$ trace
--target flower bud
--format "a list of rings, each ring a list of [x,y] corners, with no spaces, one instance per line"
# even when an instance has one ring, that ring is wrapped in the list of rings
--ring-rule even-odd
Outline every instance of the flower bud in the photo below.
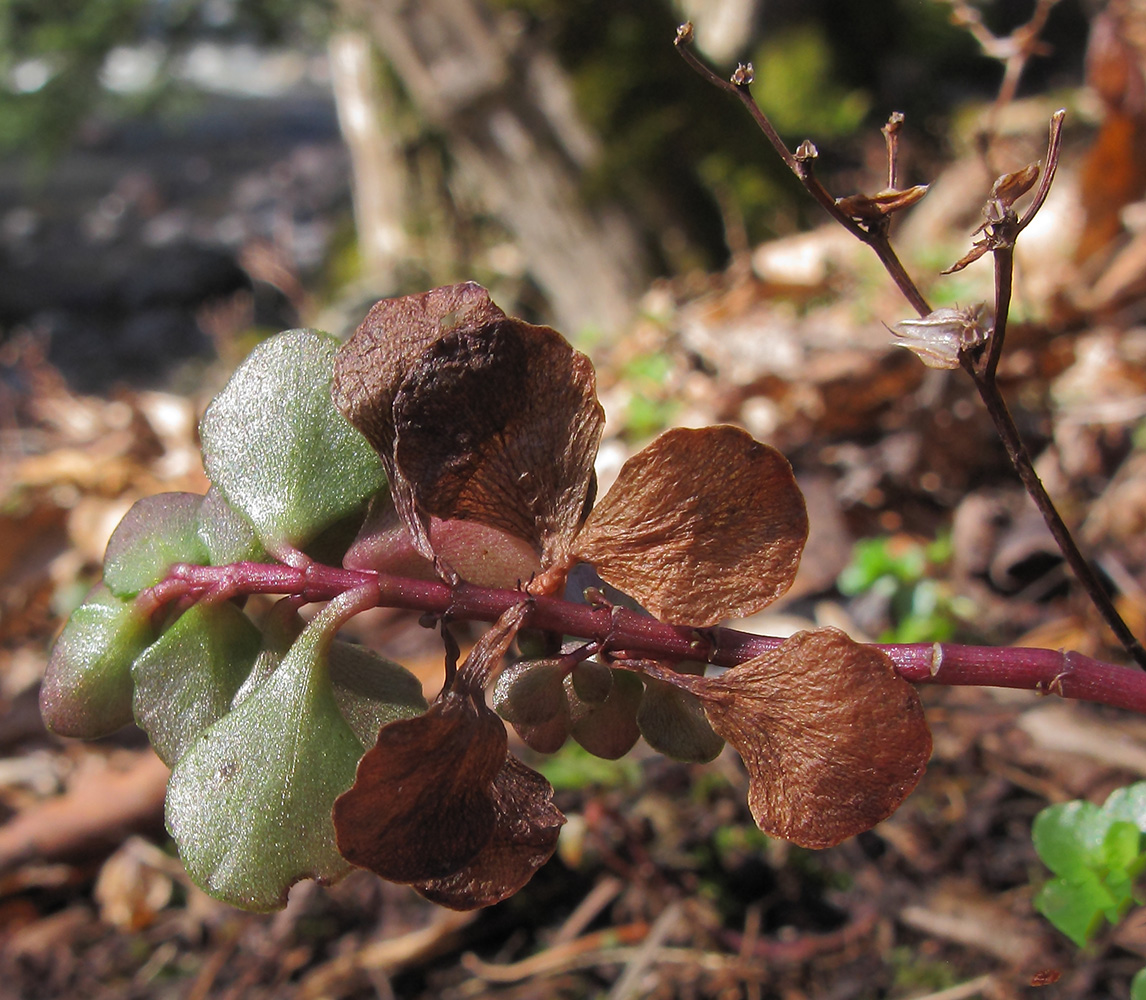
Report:
[[[986,307],[981,305],[963,309],[948,307],[937,309],[924,318],[900,321],[891,329],[897,338],[895,343],[914,352],[926,366],[938,369],[955,369],[959,367],[962,352],[985,343],[990,333]]]

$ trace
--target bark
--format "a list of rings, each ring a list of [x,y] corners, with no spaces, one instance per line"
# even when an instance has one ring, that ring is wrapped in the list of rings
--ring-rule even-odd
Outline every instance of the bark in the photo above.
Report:
[[[459,187],[511,232],[529,274],[548,298],[556,325],[571,332],[589,328],[613,330],[627,322],[648,276],[644,255],[632,224],[617,210],[587,208],[579,194],[580,177],[597,153],[596,143],[576,114],[565,75],[552,58],[514,31],[512,18],[494,16],[480,0],[375,0],[358,8],[377,46],[392,67],[419,113],[447,136]]]
[[[389,110],[373,69],[373,52],[369,37],[361,32],[343,31],[332,35],[328,46],[331,78],[341,130],[349,151],[352,166],[354,212],[364,276],[374,288],[393,288],[395,273],[408,248],[405,225],[406,166],[394,132],[383,127]]]

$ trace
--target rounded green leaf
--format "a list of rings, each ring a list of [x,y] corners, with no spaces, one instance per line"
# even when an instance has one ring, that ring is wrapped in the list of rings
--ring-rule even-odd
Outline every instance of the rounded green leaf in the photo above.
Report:
[[[365,746],[374,745],[382,726],[399,719],[413,717],[426,711],[428,707],[418,678],[399,664],[391,662],[372,650],[362,646],[337,640],[332,643],[330,653],[330,672],[337,704],[348,724]]]
[[[646,742],[655,750],[675,760],[700,763],[711,761],[721,752],[725,742],[712,728],[699,700],[695,695],[658,680],[645,678],[645,691],[637,711],[636,721]]]
[[[1142,831],[1132,822],[1125,820],[1113,820],[1104,837],[1102,845],[1103,865],[1111,873],[1124,873],[1137,863],[1142,853],[1141,847],[1143,836]]]
[[[606,664],[593,660],[579,662],[573,669],[570,676],[574,693],[582,702],[595,703],[604,701],[612,690],[613,672]]]
[[[262,543],[272,552],[284,546],[299,547],[336,522],[364,506],[368,498],[386,484],[381,463],[369,444],[335,409],[329,394],[337,340],[312,330],[293,330],[272,337],[256,347],[208,407],[200,426],[206,472],[231,505],[251,520]]]
[[[516,726],[530,727],[542,725],[556,717],[568,703],[563,681],[567,673],[560,660],[546,659],[521,661],[502,670],[494,689],[493,698],[494,708],[503,718]]]
[[[188,493],[164,493],[143,498],[133,505],[117,526],[108,543],[104,564],[104,582],[112,593],[120,597],[130,597],[164,580],[171,565],[178,563],[208,564],[207,550],[197,532],[199,510],[204,498],[200,495]]]
[[[130,603],[119,599],[101,584],[72,615],[53,647],[40,691],[40,708],[47,729],[63,736],[92,739],[107,735],[132,721],[132,662],[149,643],[153,634],[149,619]]]
[[[249,519],[229,505],[218,488],[212,485],[204,498],[198,514],[197,533],[206,550],[210,565],[216,566],[245,561],[265,561],[267,555],[257,536],[253,525]]]
[[[276,670],[233,710],[201,734],[175,766],[167,791],[167,824],[190,876],[210,895],[241,908],[264,911],[284,906],[290,885],[306,877],[329,883],[343,876],[350,867],[337,852],[331,815],[334,799],[353,784],[356,764],[365,749],[338,709],[329,675],[328,657],[334,624],[323,611],[299,637]]]
[[[1102,841],[1111,822],[1096,805],[1080,800],[1054,805],[1042,810],[1036,817],[1032,827],[1032,838],[1036,851],[1043,862],[1054,874],[1069,878],[1080,877],[1102,861],[1101,852]]]
[[[1051,880],[1039,891],[1034,900],[1034,907],[1081,948],[1086,944],[1101,925],[1105,911],[1115,903],[1109,892],[1091,871],[1077,878]]]
[[[1136,973],[1131,982],[1130,996],[1130,1000],[1146,1000],[1146,967]]]
[[[607,759],[617,759],[629,751],[641,734],[636,721],[637,711],[644,692],[643,683],[634,673],[615,669],[612,687],[606,699],[597,703],[584,703],[574,708],[574,720],[570,731],[574,740],[593,755]]]
[[[1114,820],[1122,820],[1132,823],[1141,831],[1146,832],[1146,782],[1139,782],[1134,784],[1116,789],[1110,794],[1102,808],[1104,812]]]
[[[513,724],[514,729],[525,744],[537,753],[548,754],[554,753],[564,745],[569,736],[572,724],[570,709],[567,699],[561,706],[557,714],[542,724],[529,726]]]
[[[230,710],[233,699],[260,651],[260,630],[232,603],[191,607],[134,661],[131,672],[135,684],[134,711],[138,724],[146,731],[158,756],[170,766],[175,764],[200,733]]]

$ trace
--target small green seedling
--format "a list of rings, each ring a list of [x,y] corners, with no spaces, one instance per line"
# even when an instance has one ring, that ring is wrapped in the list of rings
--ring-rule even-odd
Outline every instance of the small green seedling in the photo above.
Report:
[[[956,635],[959,620],[968,613],[947,586],[932,577],[936,569],[949,561],[951,554],[950,535],[944,535],[926,544],[899,536],[862,539],[854,546],[851,561],[838,577],[837,586],[847,596],[874,593],[887,600],[891,625],[879,635],[880,641],[902,643],[949,641]]]
[[[1102,807],[1082,800],[1053,805],[1039,813],[1033,825],[1033,843],[1040,858],[1056,876],[1042,887],[1034,901],[1035,908],[1082,948],[1091,941],[1106,922],[1116,926],[1133,904],[1145,901],[1134,885],[1146,866],[1146,781],[1113,791]],[[1146,975],[1140,973],[1135,979],[1133,997],[1146,999]]]

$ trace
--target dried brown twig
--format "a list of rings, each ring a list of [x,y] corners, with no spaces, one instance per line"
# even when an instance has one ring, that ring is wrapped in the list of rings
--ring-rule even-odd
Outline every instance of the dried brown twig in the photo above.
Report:
[[[912,333],[898,332],[929,366],[945,368],[963,367],[971,377],[1020,480],[1039,509],[1065,559],[1098,611],[1131,658],[1146,670],[1146,650],[1125,623],[1045,490],[998,386],[996,372],[1003,345],[1012,292],[1014,243],[1043,205],[1057,169],[1064,110],[1052,116],[1046,161],[998,178],[986,203],[980,237],[967,255],[949,270],[958,270],[989,251],[994,255],[996,292],[994,328],[981,330],[978,311],[933,310],[894,252],[888,234],[891,215],[917,202],[926,192],[926,186],[898,190],[898,135],[904,116],[893,113],[884,129],[888,152],[888,189],[876,194],[834,198],[813,173],[812,163],[818,154],[813,144],[805,139],[792,153],[748,90],[753,78],[752,64],[741,64],[727,81],[717,75],[692,52],[693,27],[687,23],[678,29],[675,46],[686,62],[706,80],[739,99],[784,162],[826,212],[855,237],[871,247],[903,295],[922,319],[901,325],[913,327]],[[1007,66],[1016,76],[1036,47],[1035,38],[1055,0],[1041,0],[1034,18],[1011,37]],[[1042,178],[1034,199],[1020,218],[1014,202],[1031,188],[1041,172]]]
[[[979,11],[965,0],[942,0],[952,7],[951,22],[966,29],[976,41],[985,55],[1003,63],[1004,73],[995,101],[987,114],[981,137],[984,147],[996,131],[999,116],[1003,108],[1014,99],[1021,76],[1031,57],[1047,54],[1049,48],[1039,37],[1053,8],[1059,0],[1038,0],[1029,20],[1005,36],[996,36],[985,24]]]

